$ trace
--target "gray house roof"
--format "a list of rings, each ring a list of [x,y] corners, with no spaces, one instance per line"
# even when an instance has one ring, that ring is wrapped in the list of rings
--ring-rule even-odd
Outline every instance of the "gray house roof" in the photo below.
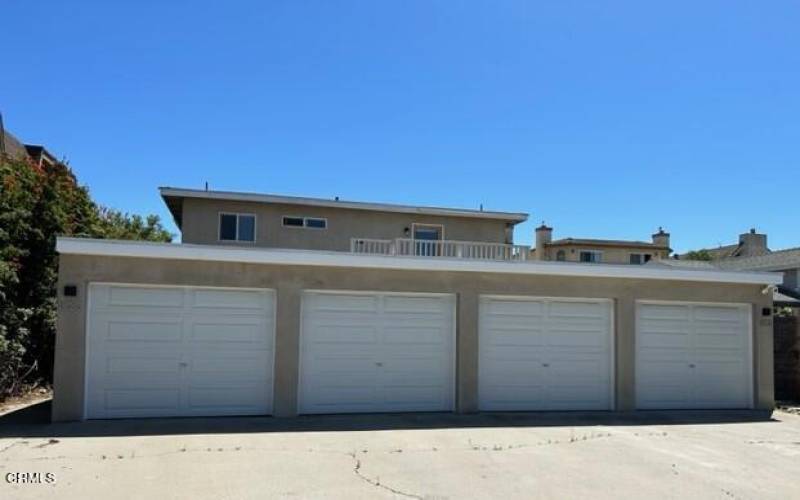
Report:
[[[774,251],[763,255],[748,257],[743,257],[724,259],[716,262],[717,266],[723,269],[730,270],[764,270],[764,271],[800,268],[800,247]]]
[[[3,130],[3,134],[0,138],[3,142],[3,147],[2,149],[6,155],[12,158],[22,158],[27,156],[27,152],[25,146],[12,134],[6,130]]]
[[[314,206],[385,212],[389,212],[490,219],[507,221],[513,224],[520,223],[528,219],[528,213],[516,213],[454,208],[402,205],[396,204],[365,202],[347,201],[336,199],[328,199],[254,193],[200,190],[169,187],[159,187],[161,195],[179,226],[181,225],[182,213],[180,200],[184,198],[195,198],[293,205]]]

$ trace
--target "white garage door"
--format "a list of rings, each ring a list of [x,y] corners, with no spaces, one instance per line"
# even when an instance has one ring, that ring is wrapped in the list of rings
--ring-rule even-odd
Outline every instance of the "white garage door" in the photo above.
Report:
[[[272,407],[273,343],[274,333],[274,292],[267,290],[172,287],[154,287],[92,284],[89,293],[89,304],[86,418],[105,418],[269,414]]]
[[[636,382],[637,407],[643,409],[740,408],[752,407],[752,394],[750,334],[751,311],[749,305],[642,302],[637,303]]]
[[[479,405],[482,410],[606,410],[613,408],[612,317],[611,300],[486,296],[480,299],[479,356]]]
[[[454,404],[454,296],[448,295],[340,292],[306,292],[303,297],[302,316],[299,407],[300,413],[336,413],[414,411],[452,411]]]

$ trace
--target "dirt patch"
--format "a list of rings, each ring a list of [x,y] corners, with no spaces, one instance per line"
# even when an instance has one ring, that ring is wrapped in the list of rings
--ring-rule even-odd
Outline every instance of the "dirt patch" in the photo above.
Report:
[[[5,415],[26,407],[29,406],[46,401],[52,398],[52,389],[46,388],[36,388],[20,396],[8,398],[0,403],[0,416]]]

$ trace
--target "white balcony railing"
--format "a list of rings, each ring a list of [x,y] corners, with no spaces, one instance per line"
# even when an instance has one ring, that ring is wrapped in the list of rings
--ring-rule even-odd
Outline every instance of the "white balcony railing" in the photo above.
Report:
[[[520,261],[528,260],[530,249],[526,246],[495,243],[442,240],[421,240],[405,238],[387,239],[351,238],[351,252],[359,254],[457,258],[487,260]]]

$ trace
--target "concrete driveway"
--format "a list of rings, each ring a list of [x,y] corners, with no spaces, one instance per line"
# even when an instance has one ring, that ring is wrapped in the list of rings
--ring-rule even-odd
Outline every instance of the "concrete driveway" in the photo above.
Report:
[[[643,413],[620,416],[604,414],[392,415],[307,417],[285,420],[266,418],[179,419],[89,422],[70,424],[29,423],[47,415],[46,403],[0,418],[0,498],[255,498],[282,497],[325,498],[646,498],[800,498],[800,416],[779,412],[770,415],[748,412]],[[54,473],[55,482],[40,484],[9,484],[8,473]]]

